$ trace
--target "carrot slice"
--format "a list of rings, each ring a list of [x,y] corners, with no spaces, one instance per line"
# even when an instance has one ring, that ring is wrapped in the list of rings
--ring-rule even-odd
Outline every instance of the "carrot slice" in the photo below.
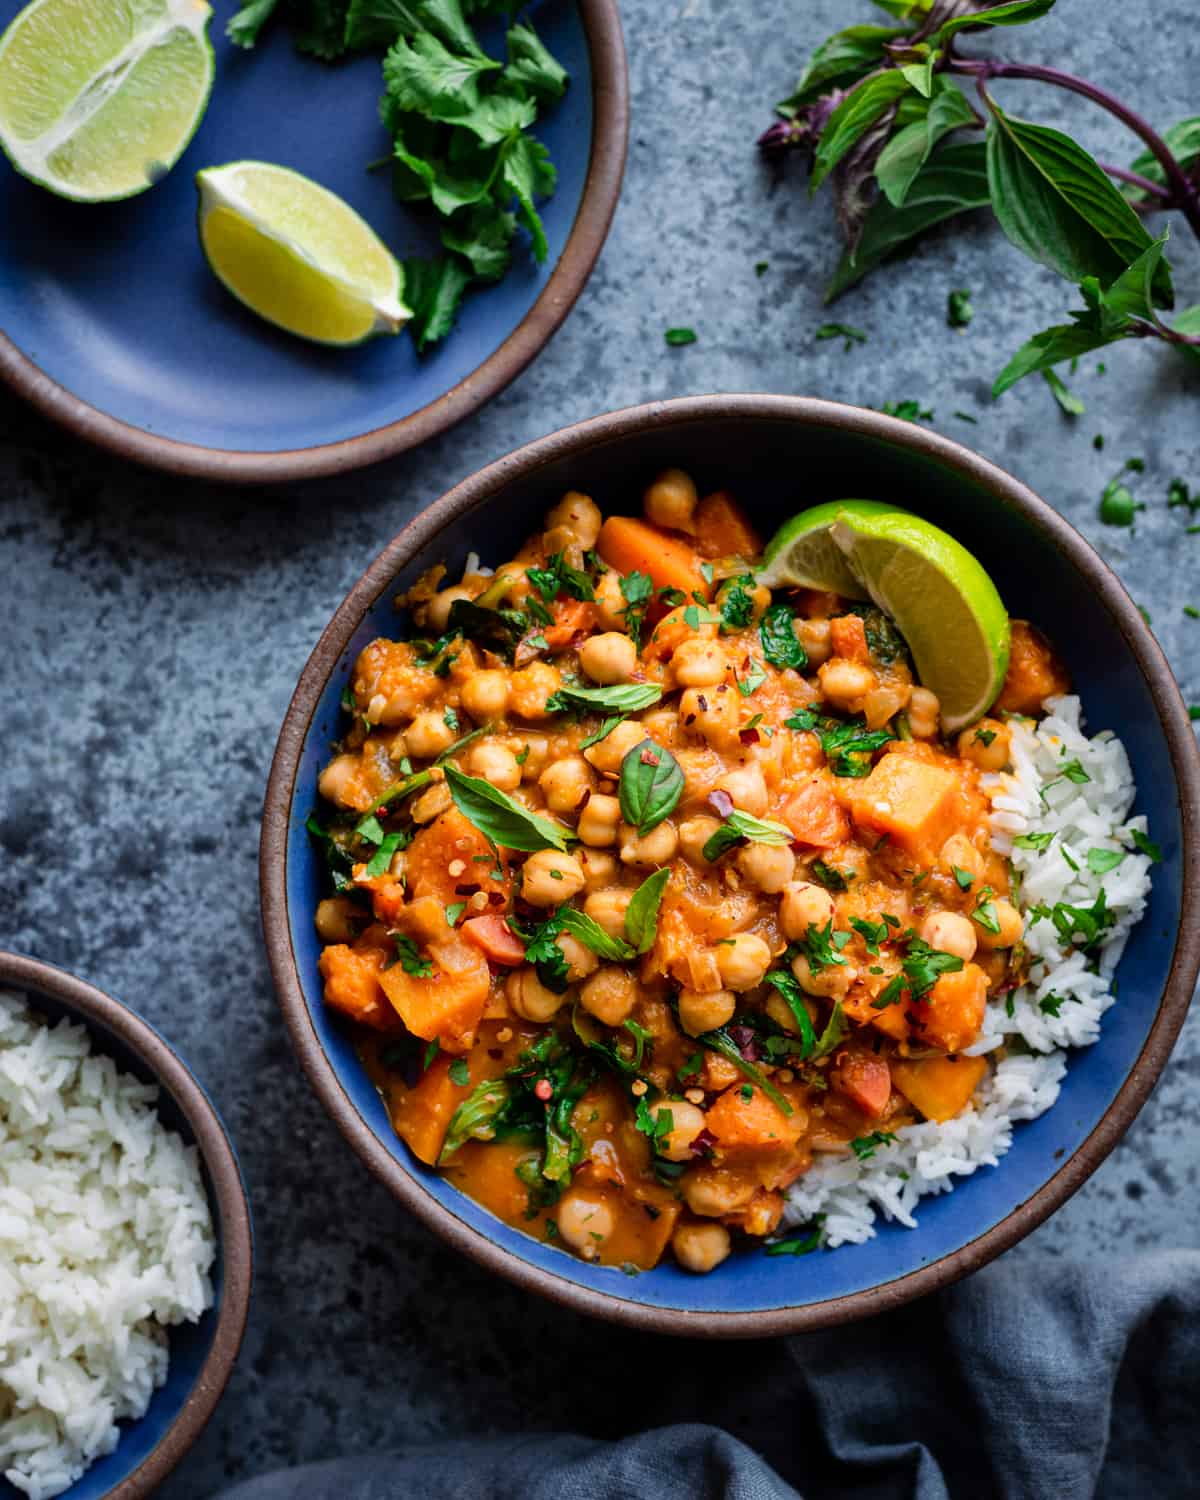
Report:
[[[468,919],[461,924],[462,935],[479,948],[489,960],[499,965],[511,967],[522,964],[525,960],[525,948],[500,915],[488,914]]]
[[[695,591],[707,600],[710,596],[710,587],[700,570],[701,559],[689,542],[640,519],[622,516],[610,516],[601,527],[596,549],[601,559],[623,574],[636,571],[648,574],[656,588],[677,588],[690,597]]]

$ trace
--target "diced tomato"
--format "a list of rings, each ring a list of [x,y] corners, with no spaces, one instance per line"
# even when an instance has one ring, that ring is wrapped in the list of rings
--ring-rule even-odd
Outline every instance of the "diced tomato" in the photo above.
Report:
[[[891,1094],[891,1075],[888,1061],[872,1051],[858,1047],[846,1047],[837,1053],[830,1075],[830,1084],[833,1090],[842,1094],[872,1119],[877,1119],[883,1114]]]

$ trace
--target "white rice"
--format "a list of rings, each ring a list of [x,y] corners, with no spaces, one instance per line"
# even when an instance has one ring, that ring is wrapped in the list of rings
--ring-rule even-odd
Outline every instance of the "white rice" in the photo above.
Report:
[[[1055,1103],[1066,1068],[1065,1048],[1088,1045],[1099,1038],[1102,1016],[1115,1000],[1112,977],[1130,931],[1143,915],[1150,884],[1150,858],[1133,847],[1132,833],[1147,834],[1145,817],[1129,817],[1136,790],[1123,744],[1108,730],[1090,738],[1082,732],[1080,699],[1072,696],[1046,700],[1047,716],[1038,725],[1012,720],[1012,771],[983,778],[992,802],[992,847],[1010,856],[1027,922],[1023,940],[1032,959],[1028,983],[1007,997],[992,997],[974,1054],[997,1053],[994,1067],[963,1114],[943,1124],[928,1122],[905,1127],[863,1162],[852,1154],[824,1156],[789,1190],[784,1222],[795,1225],[822,1215],[825,1244],[861,1243],[874,1236],[876,1215],[915,1228],[915,1207],[922,1195],[945,1192],[981,1166],[994,1166],[1012,1145],[1013,1123],[1038,1117]],[[1093,907],[1102,888],[1115,921],[1091,955],[1074,948],[1063,951],[1059,934],[1049,918],[1028,917],[1039,906]],[[1125,852],[1118,866],[1102,874],[1092,873],[1086,856],[1095,849]],[[1054,834],[1046,849],[1014,848],[1013,838],[1028,833]],[[1077,761],[1088,781],[1062,779],[1062,768]]]
[[[214,1302],[209,1272],[215,1255],[213,1227],[196,1151],[161,1124],[155,1111],[158,1089],[119,1072],[111,1059],[92,1053],[87,1031],[65,1021],[52,1028],[26,1008],[23,997],[0,992],[0,1474],[34,1500],[57,1495],[73,1485],[93,1460],[117,1447],[119,1420],[141,1418],[168,1371],[167,1326],[198,1319]]]

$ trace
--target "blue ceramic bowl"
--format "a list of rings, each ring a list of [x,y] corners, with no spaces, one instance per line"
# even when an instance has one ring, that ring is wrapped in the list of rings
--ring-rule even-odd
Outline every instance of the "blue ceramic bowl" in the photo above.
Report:
[[[520,1283],[588,1312],[666,1332],[740,1336],[804,1330],[854,1317],[923,1293],[976,1268],[1027,1233],[1080,1186],[1129,1125],[1165,1062],[1189,1003],[1200,962],[1200,771],[1192,729],[1169,668],[1136,607],[1098,555],[1053,510],[1015,479],[950,440],[878,413],[803,398],[717,395],[656,404],[601,417],[533,443],[466,480],[420,515],[378,557],[336,613],[304,671],[281,733],[268,791],[261,866],[265,929],[277,988],[302,1064],[352,1146],[400,1198],[449,1241]],[[1043,1118],[1017,1127],[1013,1148],[995,1169],[979,1170],[949,1194],[922,1200],[917,1231],[885,1224],[868,1244],[802,1258],[735,1255],[710,1276],[696,1277],[669,1264],[634,1279],[576,1259],[507,1227],[414,1160],[390,1129],[383,1105],[357,1061],[351,1038],[322,1003],[313,915],[322,875],[303,822],[314,806],[316,778],[339,728],[339,699],[355,656],[370,639],[398,631],[392,597],[434,562],[446,562],[452,578],[470,551],[499,563],[569,486],[593,494],[603,511],[635,509],[647,479],[667,464],[684,466],[705,490],[729,486],[746,504],[764,535],[800,507],[848,494],[896,501],[948,529],[985,562],[1013,615],[1033,618],[1065,655],[1092,728],[1112,727],[1126,742],[1154,839],[1163,847],[1148,912],[1129,944],[1119,970],[1120,1001],[1105,1017],[1101,1042],[1073,1054],[1059,1101]]]
[[[0,153],[0,377],[77,433],[134,459],[178,472],[237,481],[282,480],[345,471],[412,447],[468,415],[515,378],[551,337],[578,297],[605,239],[620,189],[628,125],[627,78],[617,0],[535,0],[530,10],[539,33],[572,76],[566,97],[540,119],[537,130],[559,172],[557,191],[542,208],[550,252],[542,266],[520,247],[510,274],[494,286],[470,293],[452,336],[420,358],[410,337],[379,339],[351,351],[321,348],[276,330],[239,305],[217,281],[204,260],[197,235],[195,173],[199,168],[250,158],[292,166],[343,196],[401,256],[434,254],[439,244],[429,217],[394,201],[388,172],[365,169],[392,149],[377,114],[383,79],[378,55],[361,55],[331,66],[297,54],[283,25],[269,26],[252,52],[239,50],[223,34],[233,3],[215,7],[209,30],[216,54],[216,81],[207,113],[188,149],[165,180],[136,198],[112,204],[73,204],[21,178]],[[480,33],[494,53],[503,56],[503,25],[493,20]],[[17,15],[25,0],[0,0],[0,32]]]
[[[166,1383],[156,1391],[143,1418],[120,1424],[121,1438],[113,1453],[97,1460],[64,1495],[64,1500],[140,1500],[153,1494],[201,1432],[220,1399],[237,1358],[248,1315],[253,1269],[253,1246],[248,1201],[234,1152],[215,1108],[187,1066],[150,1025],[126,1007],[91,986],[44,962],[0,951],[0,989],[25,992],[33,1009],[53,1023],[64,1018],[86,1027],[97,1051],[113,1058],[119,1068],[160,1087],[158,1112],[165,1125],[199,1149],[218,1244],[213,1270],[214,1306],[197,1322],[170,1329],[170,1362]],[[22,1493],[0,1476],[0,1500],[23,1500]]]

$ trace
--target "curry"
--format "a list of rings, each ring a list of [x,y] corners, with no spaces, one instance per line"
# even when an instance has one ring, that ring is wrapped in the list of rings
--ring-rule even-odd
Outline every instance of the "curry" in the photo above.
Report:
[[[1068,682],[1049,645],[1031,626],[1014,621],[1012,663],[997,714],[945,739],[936,696],[916,681],[904,639],[878,609],[828,594],[761,587],[751,567],[762,543],[738,503],[724,492],[700,498],[691,477],[673,469],[649,485],[642,517],[608,516],[583,493],[567,493],[511,562],[491,574],[475,565],[452,587],[436,567],[400,600],[412,623],[405,640],[374,640],[357,659],[345,703],[352,721],[318,785],[326,809],[309,824],[324,849],[332,890],[316,910],[326,1002],[356,1026],[361,1056],[410,1150],[503,1220],[601,1264],[647,1270],[669,1251],[689,1271],[713,1270],[739,1237],[769,1237],[779,1226],[785,1192],[821,1153],[851,1151],[914,1120],[946,1121],[965,1109],[990,1064],[965,1053],[978,1037],[988,997],[1020,983],[1022,916],[1010,898],[1008,863],[991,849],[984,777],[1008,762],[1008,713],[1030,714]]]

